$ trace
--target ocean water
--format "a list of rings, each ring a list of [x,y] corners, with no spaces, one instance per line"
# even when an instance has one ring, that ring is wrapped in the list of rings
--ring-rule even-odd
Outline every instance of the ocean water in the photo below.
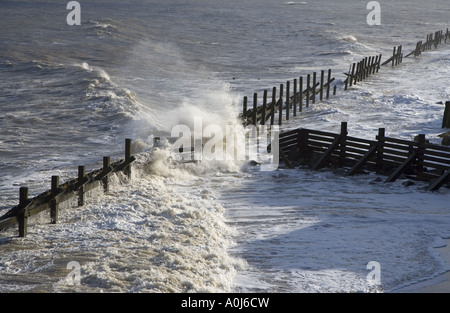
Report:
[[[223,126],[237,123],[243,98],[314,71],[332,69],[338,88],[337,96],[315,104],[283,125],[282,130],[302,127],[338,131],[342,121],[348,121],[349,135],[373,139],[379,127],[385,127],[387,135],[407,139],[424,132],[429,140],[438,144],[444,102],[449,100],[450,45],[426,52],[419,59],[407,58],[400,67],[386,67],[366,81],[343,92],[344,73],[352,62],[381,53],[385,61],[394,47],[401,44],[408,54],[427,34],[449,27],[450,6],[447,0],[381,2],[381,26],[368,26],[366,1],[331,1],[319,0],[300,2],[267,0],[225,1],[81,1],[81,25],[68,26],[66,3],[54,0],[40,1],[1,1],[0,7],[0,214],[17,204],[19,186],[29,186],[31,195],[50,189],[50,176],[59,174],[62,180],[75,177],[78,164],[98,169],[105,154],[115,159],[122,157],[124,138],[133,138],[136,158],[131,179],[114,175],[110,192],[94,191],[84,207],[63,206],[58,224],[50,226],[47,212],[30,219],[29,236],[18,239],[15,227],[0,233],[0,291],[75,292],[390,292],[449,270],[433,251],[449,237],[448,189],[432,193],[425,191],[421,182],[405,188],[400,181],[390,184],[379,183],[374,174],[348,178],[331,171],[315,172],[302,169],[263,171],[239,161],[203,161],[199,163],[177,163],[166,139],[177,124],[193,126],[196,117],[205,123]],[[368,262],[379,262],[381,278],[378,285],[368,279]],[[74,284],[71,278],[72,261],[79,266],[79,281]],[[164,137],[157,146],[153,137]]]

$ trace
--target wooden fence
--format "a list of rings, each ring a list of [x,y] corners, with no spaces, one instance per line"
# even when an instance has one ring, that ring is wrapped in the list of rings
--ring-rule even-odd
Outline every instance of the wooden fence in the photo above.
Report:
[[[287,167],[292,168],[298,165],[308,165],[315,171],[330,165],[346,169],[346,175],[354,175],[364,170],[387,176],[386,182],[393,182],[403,174],[407,178],[429,182],[429,190],[433,191],[437,190],[450,179],[450,147],[429,144],[423,134],[417,136],[417,141],[408,141],[385,136],[385,128],[380,128],[375,140],[370,140],[348,136],[347,123],[343,121],[340,133],[334,133],[301,128],[285,132],[280,134],[280,160],[285,163]]]
[[[345,81],[345,85],[344,89],[347,90],[349,85],[350,86],[366,79],[373,74],[378,73],[380,67],[382,55],[381,53],[380,55],[363,58],[360,62],[353,63],[350,67],[348,73],[344,73],[347,77]]]
[[[447,43],[448,40],[450,40],[450,33],[448,27],[446,31],[445,34],[443,30],[437,31],[435,33],[428,34],[425,42],[421,41],[417,42],[415,50],[405,56],[405,58],[414,55],[414,57],[418,57],[420,56],[422,52],[432,49],[432,47],[437,48],[442,42]]]
[[[62,203],[78,196],[78,206],[83,206],[85,202],[85,193],[95,188],[103,186],[104,191],[108,192],[108,176],[115,172],[122,172],[130,178],[131,172],[131,164],[136,158],[132,155],[131,144],[131,139],[125,139],[125,158],[111,164],[109,156],[103,158],[103,168],[85,174],[85,166],[78,166],[78,177],[63,184],[59,184],[59,176],[52,176],[51,181],[51,189],[44,192],[31,199],[28,198],[28,187],[21,187],[19,194],[19,204],[0,217],[0,231],[12,225],[18,224],[19,237],[25,237],[27,234],[27,228],[28,218],[48,209],[50,210],[50,222],[55,225],[58,220],[58,206]]]
[[[291,81],[286,81],[286,93],[284,94],[284,85],[280,84],[278,96],[276,87],[272,87],[271,102],[268,102],[268,91],[264,90],[263,94],[262,105],[258,106],[258,94],[254,92],[253,99],[252,108],[248,108],[248,97],[244,96],[242,113],[240,116],[244,125],[256,125],[260,124],[264,126],[267,122],[271,125],[279,124],[281,127],[284,115],[286,120],[289,120],[291,116],[295,116],[299,113],[303,111],[303,107],[309,107],[310,103],[315,103],[317,99],[321,101],[325,98],[329,100],[331,85],[336,79],[331,75],[331,70],[329,68],[326,79],[324,70],[321,71],[319,79],[316,72],[307,75],[305,79],[301,75],[298,80],[294,78],[291,91]],[[336,85],[333,88],[333,95],[336,95]],[[278,121],[275,121],[275,113],[278,112]]]

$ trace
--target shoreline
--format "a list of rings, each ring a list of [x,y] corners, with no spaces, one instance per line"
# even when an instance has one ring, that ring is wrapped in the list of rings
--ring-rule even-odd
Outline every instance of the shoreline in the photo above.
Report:
[[[446,268],[445,272],[436,276],[437,277],[432,278],[416,283],[410,285],[393,291],[388,293],[450,293],[450,239],[442,239],[445,241],[446,245],[438,248],[434,248],[437,252],[438,255],[442,260]]]

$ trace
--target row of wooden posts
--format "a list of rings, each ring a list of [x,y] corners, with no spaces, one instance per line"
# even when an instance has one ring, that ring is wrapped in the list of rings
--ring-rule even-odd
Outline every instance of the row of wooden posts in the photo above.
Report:
[[[381,53],[380,55],[363,58],[360,62],[353,63],[350,67],[349,72],[343,74],[347,75],[347,79],[345,81],[345,85],[344,89],[347,90],[348,86],[352,86],[353,84],[357,84],[357,82],[363,81],[373,74],[378,73],[380,67],[382,55]]]
[[[408,56],[414,55],[414,57],[418,57],[420,56],[422,52],[429,50],[433,47],[436,49],[439,45],[443,43],[447,43],[447,41],[450,41],[450,33],[448,28],[447,27],[445,34],[443,30],[437,31],[435,33],[428,34],[425,42],[421,41],[417,42],[415,50],[410,53],[404,57],[410,57]]]
[[[271,125],[277,124],[281,126],[283,122],[283,114],[288,121],[291,115],[295,116],[303,110],[303,104],[308,108],[310,103],[315,103],[318,96],[321,101],[324,97],[324,93],[326,93],[325,98],[329,100],[331,85],[335,78],[331,76],[331,69],[328,69],[328,75],[325,82],[325,71],[321,70],[320,81],[318,81],[316,72],[307,75],[305,80],[303,76],[298,79],[293,79],[293,94],[290,93],[291,81],[286,81],[286,95],[284,96],[284,85],[280,83],[279,93],[277,96],[277,87],[272,87],[271,103],[268,97],[268,91],[264,89],[263,94],[262,105],[258,105],[258,94],[254,92],[252,107],[249,109],[249,100],[246,95],[243,100],[243,108],[240,116],[244,124],[263,125],[267,123]],[[347,77],[345,81],[345,91],[348,87],[365,80],[373,74],[378,73],[381,66],[387,65],[396,66],[403,62],[403,47],[401,45],[393,47],[393,55],[381,64],[382,54],[363,58],[361,61],[351,64],[348,73],[344,73]],[[418,42],[415,50],[406,56],[407,57],[413,54],[418,57],[421,52],[436,47],[443,42],[450,40],[450,33],[447,28],[446,32],[442,31],[438,31],[433,34],[429,34],[425,43]],[[337,87],[338,86],[334,85],[332,91],[335,96]],[[275,121],[275,113],[278,112],[278,121]]]
[[[131,176],[131,164],[136,159],[132,154],[132,143],[131,139],[125,139],[125,158],[116,162],[112,163],[109,156],[103,158],[103,168],[87,173],[85,171],[85,166],[78,166],[78,177],[63,184],[59,184],[59,176],[51,176],[51,189],[44,192],[32,198],[28,198],[28,187],[21,187],[19,193],[19,204],[0,217],[0,230],[6,229],[7,227],[18,224],[19,237],[26,237],[28,230],[28,218],[46,210],[50,210],[50,223],[56,224],[58,220],[58,208],[60,204],[76,197],[78,198],[78,206],[83,206],[85,203],[85,194],[92,189],[103,186],[104,193],[108,191],[108,176],[115,172],[122,172],[129,177]]]
[[[331,84],[335,79],[331,73],[330,68],[325,79],[325,70],[321,71],[319,79],[316,72],[307,75],[305,80],[303,76],[293,80],[292,89],[291,94],[291,81],[286,81],[286,92],[284,96],[284,85],[280,84],[278,96],[276,87],[272,87],[271,102],[268,102],[268,91],[264,89],[262,102],[262,106],[258,106],[258,94],[254,92],[253,99],[253,104],[252,108],[248,108],[248,98],[246,95],[243,100],[243,111],[241,115],[244,125],[250,124],[255,125],[259,124],[264,125],[268,122],[271,126],[277,124],[281,126],[283,119],[283,110],[284,108],[286,120],[289,120],[290,116],[294,116],[303,111],[303,106],[309,107],[310,103],[314,104],[318,98],[321,102],[324,98],[329,99],[331,91]],[[333,95],[336,95],[336,86],[333,87]],[[275,121],[275,113],[278,112],[278,121]]]
[[[424,134],[418,135],[414,141],[410,141],[387,137],[384,128],[380,128],[375,140],[370,140],[348,136],[347,122],[341,122],[341,133],[334,133],[301,128],[281,133],[279,137],[280,155],[280,161],[285,163],[287,167],[292,168],[296,166],[310,166],[314,171],[329,166],[346,168],[346,175],[354,175],[363,171],[373,171],[379,174],[388,176],[385,182],[393,182],[403,175],[407,178],[429,182],[428,190],[435,191],[450,180],[450,147],[431,144],[427,142]]]

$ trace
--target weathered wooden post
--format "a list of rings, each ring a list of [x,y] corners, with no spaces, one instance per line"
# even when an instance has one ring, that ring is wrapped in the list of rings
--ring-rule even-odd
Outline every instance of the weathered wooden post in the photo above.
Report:
[[[287,81],[286,84],[286,120],[289,120],[290,106],[290,81]]]
[[[283,84],[280,84],[280,90],[279,107],[279,126],[283,125],[282,124],[283,108]]]
[[[446,101],[445,106],[443,118],[442,124],[442,128],[450,128],[450,101]]]
[[[426,141],[425,134],[419,134],[418,137],[418,145],[417,164],[417,168],[416,166],[417,172],[417,176],[419,176],[419,174],[424,172],[424,158],[426,147],[425,148]]]
[[[56,224],[58,220],[58,204],[56,199],[56,195],[58,191],[59,185],[59,176],[52,176],[51,181],[51,187],[52,199],[50,202],[50,223],[52,224]]]
[[[265,125],[266,119],[267,100],[267,90],[264,90],[263,95],[263,103],[261,119],[260,125]]]
[[[125,161],[129,161],[131,159],[132,155],[132,140],[127,138],[126,140],[125,138]],[[124,172],[128,177],[129,178],[131,178],[131,164],[130,164],[125,167]]]
[[[358,62],[356,65],[356,70],[354,78],[354,84],[356,85],[357,83],[360,79],[360,74],[361,68],[360,70],[361,64],[361,62]]]
[[[297,79],[294,79],[293,84],[293,116],[295,117],[297,114]]]
[[[276,106],[276,87],[273,87],[272,92],[272,103],[271,118],[270,125],[274,125],[274,118]]]
[[[248,101],[247,96],[244,96],[243,103],[243,115],[245,118],[247,111],[247,103]]]
[[[324,85],[324,70],[321,70],[320,85],[320,95],[319,97],[320,101],[323,101],[323,97]]]
[[[27,209],[23,209],[21,213],[18,216],[18,225],[19,237],[26,237],[27,235],[28,225],[28,214]],[[21,208],[25,208],[27,206],[28,202],[28,187],[20,187],[19,194],[19,205]]]
[[[310,74],[307,74],[307,78],[306,95],[306,105],[307,109],[309,107],[310,95],[310,78],[311,80]]]
[[[299,79],[299,93],[300,97],[299,102],[299,112],[302,112],[303,106],[303,78],[302,75]]]
[[[252,120],[253,125],[257,126],[257,93],[254,93],[253,102]]]
[[[312,90],[313,88],[312,92],[313,94],[312,103],[315,104],[316,98],[316,89],[317,77],[317,73],[315,72],[313,72],[313,83]]]
[[[335,96],[336,95],[337,87],[338,86],[334,85],[333,90],[333,95]]]
[[[378,142],[377,143],[377,153],[376,168],[376,172],[377,174],[380,173],[383,168],[383,155],[385,140],[385,128],[379,128],[379,130],[377,138]]]
[[[327,84],[326,99],[329,99],[330,93],[331,76],[331,69],[329,69],[328,72]]]
[[[353,81],[355,76],[355,73],[356,63],[354,63],[352,64],[351,77],[349,77],[349,86],[352,86],[353,85]]]
[[[85,166],[79,166],[78,169],[78,183],[80,183],[81,185],[78,190],[78,206],[83,206],[84,204],[84,193],[85,187],[84,189],[84,184],[81,184],[82,183],[85,176]]]
[[[340,149],[339,164],[340,166],[344,166],[346,161],[346,144],[348,132],[347,127],[347,122],[343,122],[341,123],[340,142],[340,146],[339,144]]]
[[[110,157],[108,156],[104,157],[103,158],[103,171],[105,171],[105,172],[109,169],[110,165]],[[106,176],[102,178],[103,188],[105,193],[108,192],[109,187],[108,184],[108,175],[104,175]]]

